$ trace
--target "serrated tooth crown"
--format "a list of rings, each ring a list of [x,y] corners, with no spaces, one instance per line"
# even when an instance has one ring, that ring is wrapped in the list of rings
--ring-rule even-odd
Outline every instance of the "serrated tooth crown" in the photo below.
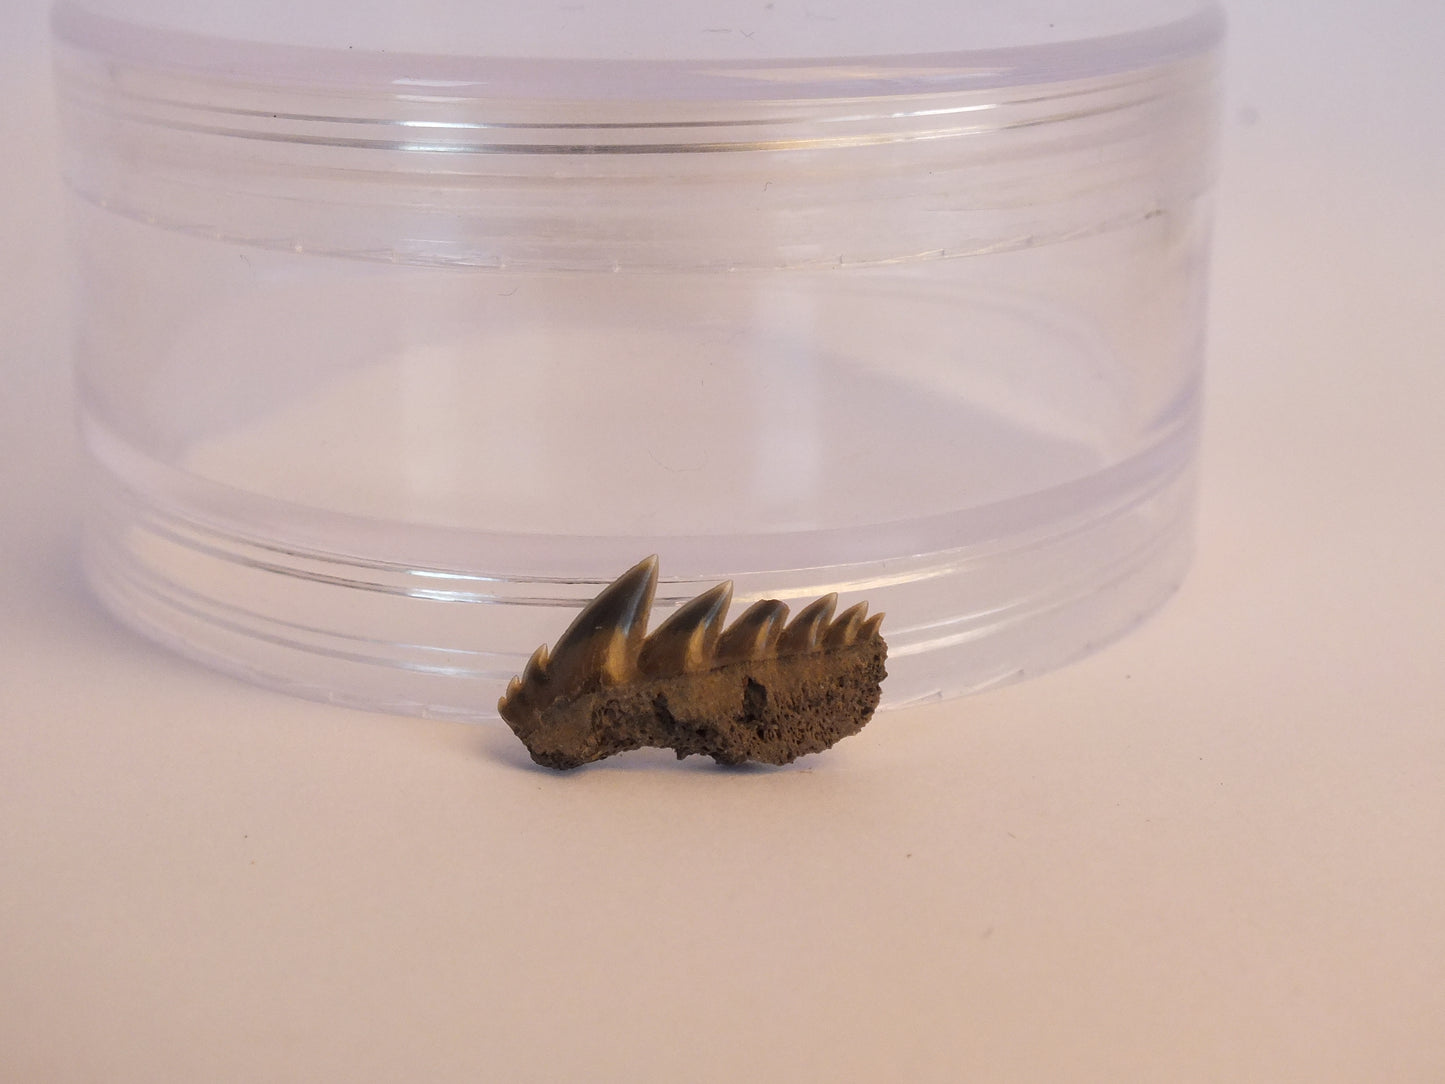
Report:
[[[554,644],[546,670],[549,699],[622,683],[636,677],[638,656],[646,634],[646,626],[656,587],[658,561],[654,554],[626,572],[589,602]]]
[[[845,611],[835,619],[823,635],[822,642],[823,647],[840,647],[854,643],[858,638],[858,633],[867,614],[867,602],[860,602]]]
[[[764,599],[753,604],[728,627],[724,627],[734,585],[724,582],[683,603],[648,637],[647,624],[657,585],[658,559],[653,555],[631,568],[587,603],[549,651],[546,643],[538,647],[498,702],[498,711],[515,729],[537,724],[554,703],[645,678],[668,677],[700,672],[732,664],[844,647],[878,637],[884,614],[867,615],[867,603],[857,603],[835,618],[836,592],[810,602],[788,623],[789,606],[776,599]]]
[[[648,637],[642,646],[638,659],[639,673],[650,676],[685,673],[707,669],[714,665],[717,644],[733,590],[731,582],[724,582],[682,605]]]
[[[836,592],[821,597],[802,609],[784,631],[778,643],[778,654],[785,655],[815,650],[819,645],[822,634],[833,614],[837,600]]]
[[[715,657],[718,665],[741,661],[771,657],[776,653],[777,642],[783,630],[789,607],[779,600],[769,599],[754,603],[721,634],[716,649]]]

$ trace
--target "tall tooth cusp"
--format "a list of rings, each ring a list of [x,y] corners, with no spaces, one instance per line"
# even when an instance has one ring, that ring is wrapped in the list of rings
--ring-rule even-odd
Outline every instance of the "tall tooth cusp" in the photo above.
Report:
[[[659,560],[654,554],[631,568],[589,602],[553,645],[547,676],[552,698],[573,695],[603,687],[621,684],[636,676],[638,656],[646,635],[647,621],[655,593]]]
[[[724,619],[731,601],[733,587],[730,581],[718,585],[686,603],[676,611],[645,640],[638,658],[638,668],[641,674],[649,676],[686,673],[708,669],[713,666]]]
[[[780,765],[822,750],[863,728],[878,707],[888,647],[879,634],[883,614],[868,617],[866,603],[855,604],[833,620],[838,596],[829,594],[810,602],[787,624],[788,606],[776,599],[758,600],[725,629],[733,587],[725,581],[682,604],[649,637],[645,628],[658,581],[655,556],[630,569],[586,606],[549,651],[539,646],[499,703],[499,712],[539,764],[564,770],[643,746],[672,748],[680,759],[698,752],[726,765],[751,760]]]

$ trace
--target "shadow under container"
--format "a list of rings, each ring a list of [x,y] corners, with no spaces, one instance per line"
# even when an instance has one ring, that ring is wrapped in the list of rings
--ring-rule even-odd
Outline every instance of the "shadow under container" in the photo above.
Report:
[[[829,591],[887,612],[885,707],[960,694],[1055,667],[1121,634],[1158,606],[1182,579],[1190,553],[1221,18],[1212,4],[1159,5],[1167,19],[1054,41],[1038,24],[977,42],[945,25],[903,40],[835,19],[832,55],[798,55],[788,34],[760,60],[712,34],[693,56],[663,34],[652,55],[609,56],[605,39],[552,58],[458,54],[250,39],[237,29],[132,21],[105,5],[66,3],[56,9],[57,66],[78,259],[77,364],[82,430],[96,469],[85,556],[94,588],[120,618],[177,651],[291,692],[385,710],[454,717],[489,717],[508,679],[606,582],[650,552],[662,557],[656,616],[724,578],[736,581],[734,611],[762,596],[798,603]]]

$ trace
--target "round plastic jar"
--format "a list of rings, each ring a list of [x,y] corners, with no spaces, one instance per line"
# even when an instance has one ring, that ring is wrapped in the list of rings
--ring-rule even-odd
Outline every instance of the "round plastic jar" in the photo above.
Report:
[[[1163,602],[1185,573],[1191,542],[1221,14],[1201,0],[879,3],[874,0],[629,0],[617,3],[431,2],[193,4],[175,0],[64,0],[55,10],[57,69],[78,262],[76,362],[82,431],[96,474],[85,551],[94,588],[120,618],[172,648],[288,691],[396,712],[487,717],[508,679],[605,583],[649,553],[662,558],[657,614],[725,578],[735,581],[735,608],[759,597],[807,600],[829,591],[887,612],[888,706],[959,694],[1054,667],[1122,633]]]

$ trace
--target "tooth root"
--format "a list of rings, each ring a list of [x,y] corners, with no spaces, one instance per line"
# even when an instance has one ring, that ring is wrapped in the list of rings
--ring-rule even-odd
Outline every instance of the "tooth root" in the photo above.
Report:
[[[801,610],[784,631],[778,643],[778,654],[784,655],[811,651],[817,649],[822,634],[833,614],[837,599],[836,593],[831,593],[816,600]]]
[[[860,602],[843,612],[824,633],[822,642],[824,647],[839,647],[854,643],[858,637],[858,632],[865,619],[867,611],[867,602]]]
[[[717,644],[715,657],[718,665],[770,657],[776,653],[777,642],[783,631],[788,611],[788,606],[775,598],[755,602],[722,633]]]
[[[733,588],[731,582],[725,582],[705,592],[681,606],[650,635],[642,646],[637,663],[640,674],[651,676],[679,674],[707,669],[713,665],[724,618],[731,600]]]
[[[880,627],[886,614],[880,612],[867,619],[861,626],[856,637],[856,642],[863,642],[878,636]]]
[[[645,638],[647,621],[656,587],[658,562],[654,554],[624,573],[586,605],[553,646],[547,673],[555,695],[573,695],[605,686],[620,684],[636,676],[638,655]]]

